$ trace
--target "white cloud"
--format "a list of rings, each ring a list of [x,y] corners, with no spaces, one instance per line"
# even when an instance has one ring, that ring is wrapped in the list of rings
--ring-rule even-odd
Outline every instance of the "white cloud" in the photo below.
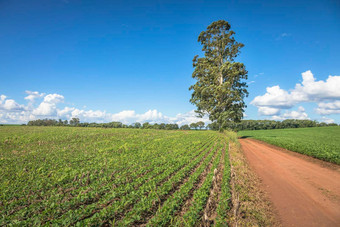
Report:
[[[280,113],[280,109],[276,108],[269,107],[263,106],[264,107],[260,107],[259,106],[258,111],[261,115],[269,116],[276,115]]]
[[[282,117],[286,119],[309,119],[309,118],[307,114],[308,113],[305,113],[303,109],[303,111],[297,110],[299,111],[289,111],[283,114]]]
[[[210,123],[207,117],[201,118],[196,117],[196,113],[192,111],[182,114],[183,113],[178,114],[174,117],[170,117],[163,114],[156,109],[147,111],[139,114],[132,110],[126,110],[116,113],[109,113],[105,111],[97,110],[85,110],[67,106],[61,108],[57,105],[64,102],[64,96],[57,94],[46,94],[37,92],[25,91],[29,95],[24,98],[30,102],[26,105],[20,105],[13,100],[8,98],[4,95],[0,95],[0,123],[26,123],[31,120],[42,118],[65,119],[69,120],[75,117],[79,118],[81,122],[95,122],[102,123],[106,122],[119,121],[125,124],[131,124],[135,122],[145,123],[143,122],[158,123],[176,123],[180,125],[194,123],[192,122],[202,121],[206,123]],[[41,103],[34,105],[35,99],[44,97]]]
[[[73,107],[64,107],[66,108],[57,110],[57,116],[63,118],[67,118],[67,119],[71,118],[72,115],[71,114],[74,109],[75,111],[75,108]]]
[[[330,102],[322,102],[318,104],[318,108],[316,110],[317,113],[321,115],[339,114],[340,114],[340,100],[336,100],[338,101]]]
[[[305,102],[314,102],[319,104],[318,108],[316,110],[317,113],[322,114],[336,114],[340,113],[339,101],[340,97],[340,76],[329,76],[326,81],[316,81],[314,76],[310,70],[302,73],[302,83],[297,83],[294,89],[288,91],[280,88],[280,86],[278,85],[271,87],[267,87],[264,95],[255,97],[250,103],[258,107],[258,112],[262,115],[279,115],[282,109],[289,109],[300,103]]]
[[[37,107],[39,108],[34,109],[33,112],[34,115],[43,116],[53,116],[57,115],[57,104],[62,102],[64,101],[64,97],[62,95],[56,94],[49,94],[45,96],[43,102]]]
[[[170,122],[172,123],[176,123],[179,125],[189,124],[198,122],[199,121],[203,121],[206,125],[212,122],[207,118],[207,116],[202,117],[204,118],[198,118],[197,115],[194,110],[188,112],[183,114],[181,113],[176,115],[176,117],[172,118],[170,118]]]
[[[4,95],[0,95],[0,104],[2,104],[2,103],[7,97]]]
[[[321,122],[324,122],[328,124],[336,122],[333,120],[335,119],[328,118],[323,116],[321,120]]]
[[[64,101],[64,96],[57,94],[48,94],[50,95],[46,95],[44,99],[44,102],[54,104],[60,103]]]
[[[7,99],[7,96],[3,95],[1,95],[0,98],[0,110],[11,111],[15,112],[24,110],[24,106],[19,104],[12,99]]]
[[[294,100],[289,92],[286,91],[282,89],[277,85],[278,86],[268,87],[266,89],[267,93],[262,96],[259,96],[255,97],[253,101],[250,103],[258,107],[268,107],[285,108],[289,108],[293,106],[294,104]]]
[[[305,111],[305,109],[301,106],[300,105],[297,111],[287,111],[284,113],[280,115],[273,115],[271,119],[274,120],[278,120],[293,119],[297,119],[301,120],[306,119],[310,119]]]
[[[74,109],[71,113],[71,117],[69,118],[79,118],[81,121],[86,122],[97,122],[102,123],[111,121],[110,120],[110,114],[106,114],[106,112],[104,111],[97,110],[95,111],[91,110],[87,110]]]
[[[23,110],[23,107],[17,103],[14,101],[16,100],[10,99],[7,100],[6,99],[3,105],[3,108],[7,110],[18,111]]]
[[[292,95],[299,95],[299,97],[306,100],[307,101],[320,101],[325,100],[340,99],[340,76],[329,76],[326,81],[315,81],[315,79],[311,71],[309,70],[301,74],[303,75],[302,76],[303,80],[302,84],[297,84],[295,88],[292,93]]]
[[[45,95],[44,93],[40,93],[37,91],[30,91],[26,90],[25,93],[29,95],[24,98],[25,99],[30,101],[31,102],[35,102],[33,101],[37,98],[41,98]]]
[[[160,111],[159,113],[156,109],[152,110],[149,110],[143,114],[137,115],[137,121],[142,122],[152,122],[150,123],[158,122],[167,121],[168,119],[168,117],[164,116],[163,115]]]

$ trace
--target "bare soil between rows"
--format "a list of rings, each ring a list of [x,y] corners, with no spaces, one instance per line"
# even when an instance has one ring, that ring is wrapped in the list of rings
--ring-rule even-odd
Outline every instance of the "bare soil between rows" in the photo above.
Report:
[[[245,155],[251,167],[260,178],[264,188],[268,193],[269,197],[278,213],[280,219],[284,226],[340,226],[340,168],[336,165],[329,166],[318,160],[307,158],[271,145],[251,139],[239,139]]]

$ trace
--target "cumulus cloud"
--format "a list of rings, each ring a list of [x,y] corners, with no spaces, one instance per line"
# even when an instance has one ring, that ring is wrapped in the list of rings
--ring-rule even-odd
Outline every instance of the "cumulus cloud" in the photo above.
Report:
[[[46,94],[37,92],[25,91],[29,95],[24,98],[30,102],[26,105],[20,105],[13,100],[8,98],[4,95],[0,95],[0,123],[26,123],[31,120],[42,118],[48,118],[68,120],[75,117],[80,119],[83,122],[93,122],[102,123],[106,122],[119,121],[125,124],[131,124],[135,122],[145,123],[143,122],[158,123],[176,123],[180,125],[194,123],[192,122],[202,121],[206,123],[211,123],[207,117],[201,118],[196,117],[194,110],[186,113],[182,113],[178,114],[174,117],[170,117],[163,114],[157,110],[149,110],[144,113],[137,113],[133,110],[126,110],[116,113],[109,113],[105,111],[97,110],[90,110],[80,109],[73,107],[66,106],[62,108],[58,106],[64,102],[64,96],[59,94]],[[43,98],[41,103],[34,105],[34,101],[39,98]]]
[[[45,96],[43,102],[42,101],[38,107],[39,108],[34,109],[33,112],[34,115],[43,116],[55,116],[57,113],[57,104],[62,102],[64,101],[64,97],[62,95],[56,94],[49,94]]]
[[[2,104],[2,103],[7,97],[4,95],[0,95],[0,104]]]
[[[336,100],[338,101],[330,102],[323,102],[319,103],[317,109],[316,107],[316,112],[321,115],[339,114],[340,114],[340,100]]]
[[[64,96],[63,96],[59,94],[48,94],[50,95],[46,95],[44,99],[44,102],[54,104],[56,104],[64,101]]]
[[[173,118],[171,118],[169,119],[171,123],[176,123],[179,125],[189,124],[199,122],[197,121],[202,121],[206,124],[207,124],[211,123],[207,116],[205,116],[202,118],[195,117],[197,116],[197,115],[193,109],[192,111],[182,114],[183,113],[178,114]]]
[[[284,113],[280,115],[273,115],[272,118],[273,120],[277,120],[294,119],[300,119],[298,120],[310,119],[305,111],[305,109],[301,106],[300,106],[297,111],[287,111]]]
[[[305,113],[305,109],[301,106],[300,106],[297,111],[289,111],[283,114],[282,117],[286,119],[309,119],[309,118],[306,112]]]
[[[280,113],[280,109],[276,108],[269,107],[263,106],[264,107],[260,107],[259,106],[258,111],[261,115],[269,116],[276,115]]]
[[[2,110],[14,112],[20,111],[24,110],[24,106],[19,104],[12,99],[7,99],[7,96],[3,95],[1,95],[0,98],[0,110]]]
[[[321,118],[321,122],[324,122],[328,124],[336,122],[333,120],[335,119],[328,118],[324,116]]]
[[[288,108],[292,107],[294,105],[295,101],[296,100],[292,99],[292,95],[288,92],[282,89],[278,86],[275,86],[271,87],[267,87],[266,89],[267,93],[262,96],[259,96],[255,97],[253,101],[250,103],[258,107],[265,107]]]
[[[29,95],[24,98],[24,99],[28,100],[30,102],[35,102],[33,101],[37,98],[40,98],[44,96],[45,95],[44,93],[40,93],[37,91],[30,91],[26,90],[25,93]]]
[[[308,101],[320,101],[325,100],[340,99],[340,76],[329,76],[326,81],[321,81],[323,80],[317,81],[315,80],[314,76],[310,70],[309,70],[301,74],[303,75],[302,76],[303,80],[302,84],[297,84],[295,88],[291,94],[296,95],[301,99]]]
[[[340,113],[339,101],[340,97],[340,76],[329,76],[326,81],[316,81],[314,76],[310,70],[302,73],[302,83],[296,83],[295,88],[288,91],[281,89],[279,85],[274,86],[266,88],[266,93],[263,95],[255,97],[250,103],[258,107],[258,112],[262,115],[279,115],[282,109],[289,109],[300,103],[307,102],[314,102],[319,104],[318,108],[316,110],[317,113],[322,114],[333,114]]]

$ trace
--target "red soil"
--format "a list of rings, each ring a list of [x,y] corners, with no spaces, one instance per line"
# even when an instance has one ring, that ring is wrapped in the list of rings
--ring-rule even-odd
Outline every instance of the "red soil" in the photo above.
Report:
[[[251,139],[240,139],[241,146],[250,165],[262,181],[264,188],[268,193],[271,200],[284,226],[340,226],[340,166],[329,164],[325,164],[321,161],[313,159],[288,151]]]

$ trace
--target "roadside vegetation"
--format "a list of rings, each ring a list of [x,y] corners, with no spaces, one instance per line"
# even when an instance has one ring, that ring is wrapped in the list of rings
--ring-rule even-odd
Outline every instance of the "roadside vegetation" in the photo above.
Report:
[[[331,127],[324,127],[320,128],[316,127],[310,128],[288,129],[268,130],[241,131],[238,133],[239,137],[247,137],[256,139],[293,151],[313,157],[319,159],[337,164],[340,164],[340,126],[333,126]]]
[[[253,171],[250,167],[237,138],[237,134],[232,132],[226,132],[226,133],[230,139],[229,146],[230,176],[230,181],[232,209],[229,209],[228,216],[228,221],[231,225],[229,226],[281,226],[280,220],[274,210],[275,210],[267,194],[263,188],[262,183],[258,176]]]

